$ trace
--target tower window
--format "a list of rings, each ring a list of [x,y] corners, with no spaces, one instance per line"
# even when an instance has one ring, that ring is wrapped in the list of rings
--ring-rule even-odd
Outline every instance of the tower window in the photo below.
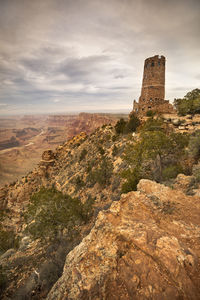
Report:
[[[158,61],[158,65],[160,66],[160,61]]]
[[[154,64],[154,61],[152,61],[151,65],[153,68]]]

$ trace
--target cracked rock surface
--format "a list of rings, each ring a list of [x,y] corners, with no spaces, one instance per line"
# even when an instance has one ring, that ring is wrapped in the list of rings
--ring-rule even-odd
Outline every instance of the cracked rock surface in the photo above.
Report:
[[[100,211],[95,224],[89,235],[84,238],[81,243],[70,252],[67,256],[62,276],[53,287],[48,295],[47,300],[84,299],[156,299],[200,299],[200,268],[199,264],[200,244],[200,198],[193,196],[186,196],[181,190],[173,190],[165,186],[152,181],[143,179],[138,183],[138,191],[122,195],[120,201],[114,202],[108,210]]]

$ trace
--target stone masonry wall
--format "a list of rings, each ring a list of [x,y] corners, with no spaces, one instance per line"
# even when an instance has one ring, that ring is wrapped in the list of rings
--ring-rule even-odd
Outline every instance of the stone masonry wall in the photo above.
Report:
[[[135,100],[134,103],[133,111],[141,115],[145,115],[148,110],[156,111],[162,113],[169,113],[173,112],[173,108],[169,101],[164,100],[165,96],[165,57],[157,55],[146,59],[144,65],[143,80],[142,84],[141,95],[139,99],[139,104]]]

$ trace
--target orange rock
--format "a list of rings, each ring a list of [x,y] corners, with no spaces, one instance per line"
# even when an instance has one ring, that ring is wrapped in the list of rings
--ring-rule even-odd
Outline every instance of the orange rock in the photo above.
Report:
[[[47,297],[48,300],[59,299],[136,299],[200,299],[200,293],[199,287],[200,277],[199,258],[200,250],[199,246],[200,226],[200,203],[198,198],[186,196],[179,190],[173,190],[163,185],[147,180],[140,180],[137,192],[131,192],[123,196],[119,202],[114,202],[109,210],[100,212],[93,228],[88,236],[84,238],[82,242],[68,254],[62,276],[54,286]]]

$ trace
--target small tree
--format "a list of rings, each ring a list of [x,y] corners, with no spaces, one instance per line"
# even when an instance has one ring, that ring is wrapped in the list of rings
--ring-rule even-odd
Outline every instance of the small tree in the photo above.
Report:
[[[174,104],[177,110],[179,115],[183,115],[190,114],[200,113],[200,89],[195,89],[190,92],[189,92],[181,99],[174,99]]]
[[[136,115],[132,113],[130,116],[130,117],[126,125],[125,129],[125,133],[134,132],[135,132],[137,128],[140,124],[140,120],[139,119]]]
[[[137,185],[140,179],[140,174],[139,169],[135,168],[133,170],[129,169],[122,172],[122,177],[126,179],[122,186],[122,193],[127,193],[134,190],[134,191],[137,190]]]
[[[64,195],[60,192],[55,189],[56,188],[47,189],[43,187],[40,191],[36,193],[31,197],[30,202],[27,213],[25,215],[25,219],[27,223],[26,231],[31,234],[34,239],[41,238],[47,238],[45,237],[55,238],[59,232],[61,232],[65,227],[68,231],[69,235],[73,235],[76,230],[77,225],[79,225],[83,222],[86,222],[88,219],[88,210],[92,211],[91,205],[83,204],[79,199],[70,197],[69,195]]]
[[[115,130],[117,134],[120,134],[124,133],[125,128],[126,124],[126,121],[122,118],[116,123],[115,128]]]
[[[140,140],[131,144],[127,145],[125,152],[124,158],[128,163],[129,169],[122,173],[122,177],[126,178],[126,181],[122,189],[123,192],[132,190],[136,189],[136,186],[140,178],[144,178],[151,179],[161,182],[163,178],[171,178],[177,175],[176,169],[181,171],[181,167],[177,168],[177,166],[180,166],[180,160],[185,154],[185,149],[188,144],[188,136],[183,134],[170,133],[166,132],[162,125],[163,125],[162,120],[149,119],[143,126],[140,135]]]
[[[105,187],[105,186],[110,184],[110,179],[112,175],[113,167],[113,166],[110,160],[104,157],[103,157],[102,161],[99,167],[95,170],[94,169],[93,175],[95,180],[101,187]]]

